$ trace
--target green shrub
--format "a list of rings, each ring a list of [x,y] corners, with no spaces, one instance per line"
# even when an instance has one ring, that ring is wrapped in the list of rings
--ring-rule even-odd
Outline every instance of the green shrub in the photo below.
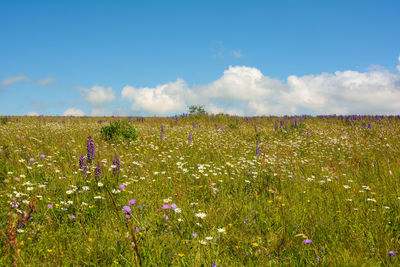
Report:
[[[5,125],[8,121],[8,118],[6,117],[2,117],[4,118],[0,118],[0,123],[1,125]]]
[[[138,136],[138,131],[131,125],[127,122],[113,121],[115,122],[111,122],[109,126],[105,126],[101,128],[101,133],[106,140],[123,140],[134,141]]]

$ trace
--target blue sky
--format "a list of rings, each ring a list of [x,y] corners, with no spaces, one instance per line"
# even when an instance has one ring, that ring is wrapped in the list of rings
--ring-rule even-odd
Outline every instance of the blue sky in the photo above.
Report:
[[[0,6],[0,115],[23,115],[28,114],[61,115],[167,115],[185,112],[187,104],[203,104],[210,113],[222,112],[241,115],[326,114],[394,114],[400,112],[400,15],[400,1],[232,1],[3,1]]]

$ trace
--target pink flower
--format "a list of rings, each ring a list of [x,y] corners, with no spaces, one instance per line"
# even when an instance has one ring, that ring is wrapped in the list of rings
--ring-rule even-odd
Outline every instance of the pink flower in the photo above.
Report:
[[[172,209],[171,208],[171,206],[167,205],[163,205],[162,208],[164,210]]]
[[[131,206],[135,204],[137,202],[136,199],[133,199],[129,201],[129,206]]]

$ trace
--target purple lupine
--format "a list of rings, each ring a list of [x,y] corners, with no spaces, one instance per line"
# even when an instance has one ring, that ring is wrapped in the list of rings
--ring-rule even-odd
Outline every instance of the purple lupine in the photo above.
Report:
[[[194,121],[192,124],[193,128],[196,128],[196,123]]]
[[[161,131],[163,134],[164,130],[164,126],[161,122]]]
[[[79,167],[82,171],[82,172],[85,176],[87,172],[87,168],[86,161],[83,154],[81,154],[79,160]]]
[[[260,151],[259,142],[257,139],[256,146],[256,156],[260,156]]]
[[[277,131],[278,129],[278,125],[276,121],[275,120],[274,126],[274,130]]]
[[[255,132],[257,132],[257,125],[255,123]]]
[[[115,166],[113,170],[114,175],[115,174],[118,174],[120,171],[120,162],[116,152],[115,153],[113,163],[114,167]]]
[[[95,170],[95,178],[97,179],[101,178],[102,174],[102,170],[99,161]]]
[[[95,157],[95,154],[94,141],[90,135],[89,135],[87,139],[87,161],[89,164],[92,163]]]
[[[190,132],[189,135],[188,140],[189,144],[192,144],[192,136]]]

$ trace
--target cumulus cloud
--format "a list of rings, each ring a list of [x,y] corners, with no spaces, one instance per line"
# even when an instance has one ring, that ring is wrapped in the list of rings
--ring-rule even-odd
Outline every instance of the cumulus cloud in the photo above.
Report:
[[[8,77],[2,80],[1,84],[4,86],[8,86],[16,83],[29,81],[29,78],[27,76],[23,75],[19,75],[19,76]]]
[[[39,114],[38,113],[34,111],[31,111],[27,113],[26,116],[39,116]]]
[[[63,116],[85,116],[85,113],[81,110],[77,108],[73,107],[68,109],[63,112]]]
[[[36,84],[40,86],[46,86],[54,84],[52,83],[57,79],[53,78],[44,78],[44,79],[37,81],[37,83]]]
[[[177,79],[177,81],[159,85],[154,88],[136,88],[128,85],[124,87],[121,93],[122,98],[133,102],[130,109],[137,111],[142,111],[146,112],[150,114],[154,114],[158,115],[184,111],[186,108],[185,99],[189,97],[188,92],[187,84],[181,79]]]
[[[99,86],[95,85],[97,86],[93,86],[89,89],[83,88],[82,89],[84,96],[85,101],[89,103],[92,106],[98,107],[106,105],[112,103],[116,98],[115,94],[111,86],[106,88],[102,86]]]

